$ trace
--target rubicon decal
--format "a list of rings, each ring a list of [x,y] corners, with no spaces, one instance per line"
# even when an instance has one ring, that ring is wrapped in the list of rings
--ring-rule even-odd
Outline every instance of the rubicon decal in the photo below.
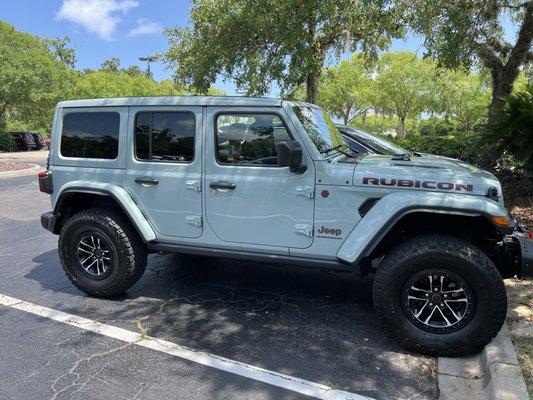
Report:
[[[434,181],[423,181],[419,180],[387,178],[363,177],[363,185],[370,185],[391,187],[435,189],[453,191],[460,191],[473,192],[473,185],[465,183],[458,183]]]

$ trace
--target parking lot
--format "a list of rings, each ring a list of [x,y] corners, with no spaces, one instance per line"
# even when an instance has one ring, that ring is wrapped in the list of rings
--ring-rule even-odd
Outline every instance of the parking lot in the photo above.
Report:
[[[437,397],[435,361],[400,349],[373,312],[370,280],[359,281],[350,275],[193,256],[153,254],[149,258],[147,270],[141,280],[122,297],[112,300],[91,298],[74,288],[62,272],[57,255],[57,238],[40,227],[39,216],[50,208],[49,196],[39,193],[35,175],[0,179],[0,294],[30,303],[37,313],[4,305],[0,311],[0,399],[90,399],[111,398],[159,399],[168,398],[288,399],[305,398],[303,387],[323,389],[322,398],[328,398],[328,392],[345,398],[350,394],[378,399],[431,399]],[[158,338],[176,345],[173,351],[162,351],[128,341],[111,333],[113,327],[122,328],[121,332],[134,332],[141,339]],[[105,330],[85,329],[67,318],[61,323],[48,308],[104,324]],[[46,156],[36,153],[34,162],[44,165]],[[253,372],[243,377],[242,367]]]

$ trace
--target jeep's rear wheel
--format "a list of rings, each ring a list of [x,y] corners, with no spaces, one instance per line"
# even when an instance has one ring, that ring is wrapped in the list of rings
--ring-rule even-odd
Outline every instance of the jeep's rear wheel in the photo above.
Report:
[[[104,209],[90,209],[78,213],[68,219],[62,228],[59,239],[59,251],[61,263],[66,274],[75,286],[89,295],[101,297],[113,297],[122,293],[138,281],[145,269],[147,256],[143,243],[129,222],[120,214],[114,210]]]
[[[440,235],[424,235],[405,241],[390,251],[381,262],[375,275],[373,294],[376,311],[389,325],[404,346],[430,355],[455,356],[466,354],[479,350],[494,338],[501,328],[505,320],[507,304],[506,294],[502,279],[492,261],[480,250],[471,244],[456,238]]]

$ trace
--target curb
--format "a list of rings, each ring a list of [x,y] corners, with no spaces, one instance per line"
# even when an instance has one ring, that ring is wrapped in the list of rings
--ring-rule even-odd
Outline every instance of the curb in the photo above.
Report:
[[[460,358],[453,358],[439,357],[437,361],[439,396],[440,400],[484,399],[497,400],[521,400],[528,399],[528,394],[526,386],[509,333],[507,326],[505,324],[496,337],[478,354]]]
[[[0,179],[15,177],[21,176],[30,175],[44,168],[36,164],[31,163],[32,167],[24,169],[19,170],[9,171],[0,172]]]

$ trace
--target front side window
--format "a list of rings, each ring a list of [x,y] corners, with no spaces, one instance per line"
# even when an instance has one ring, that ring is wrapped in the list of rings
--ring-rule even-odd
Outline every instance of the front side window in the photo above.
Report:
[[[277,166],[277,156],[276,145],[281,141],[291,140],[291,136],[279,116],[272,114],[221,114],[217,116],[216,125],[216,142],[217,158],[220,164],[266,166]]]
[[[115,159],[118,155],[118,149],[120,118],[119,112],[74,112],[64,115],[63,122],[61,140],[61,154],[65,157],[75,157],[101,159]]]
[[[141,112],[136,115],[135,128],[135,153],[138,160],[146,161],[191,162],[194,160],[195,120],[194,114],[190,113],[160,112]]]

